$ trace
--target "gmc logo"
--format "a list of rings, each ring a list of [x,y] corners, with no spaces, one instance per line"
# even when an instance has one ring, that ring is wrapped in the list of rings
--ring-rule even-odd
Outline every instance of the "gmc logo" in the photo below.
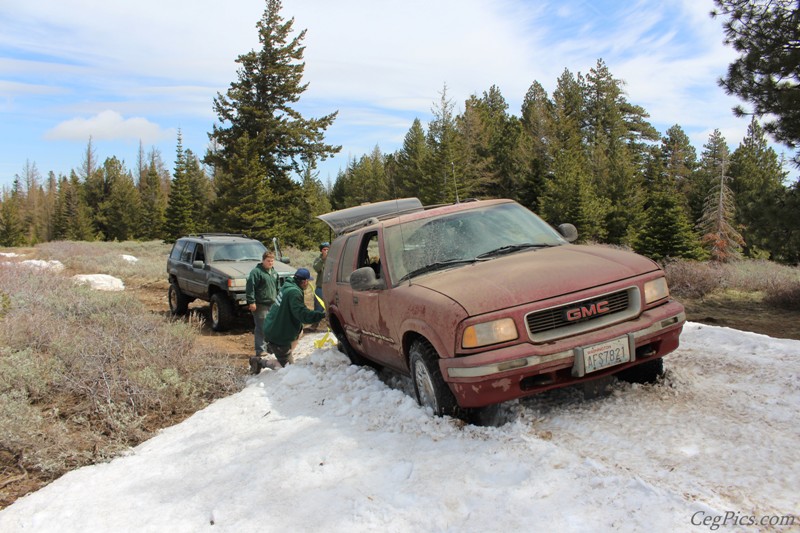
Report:
[[[603,301],[591,304],[588,306],[566,310],[566,317],[568,321],[574,321],[593,316],[603,314],[610,311],[608,301]]]

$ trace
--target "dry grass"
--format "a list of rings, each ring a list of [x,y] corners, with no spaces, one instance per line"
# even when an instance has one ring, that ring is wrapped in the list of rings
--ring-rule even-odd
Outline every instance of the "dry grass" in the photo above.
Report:
[[[73,273],[103,273],[122,278],[127,285],[162,282],[168,246],[156,243],[51,243],[40,247],[38,258],[59,260],[68,267],[63,273],[4,263],[0,267],[0,463],[7,478],[21,472],[43,479],[53,479],[73,468],[107,459],[151,436],[154,431],[190,415],[213,400],[241,389],[244,375],[237,375],[219,354],[201,352],[195,344],[199,325],[182,321],[172,322],[147,311],[131,293],[94,291],[69,279]],[[134,264],[121,259],[123,253],[139,258]],[[0,493],[3,504],[9,499]]]
[[[800,310],[800,268],[788,266],[762,260],[744,260],[722,264],[716,263],[676,260],[665,265],[665,269],[672,293],[679,297],[702,299],[723,290],[745,293],[758,293],[762,295],[765,302],[774,306],[792,310]]]

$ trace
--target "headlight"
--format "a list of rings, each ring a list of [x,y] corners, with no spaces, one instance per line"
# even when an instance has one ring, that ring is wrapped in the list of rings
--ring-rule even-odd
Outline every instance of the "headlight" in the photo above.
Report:
[[[669,290],[665,277],[661,277],[656,279],[646,282],[644,286],[645,299],[645,303],[649,304],[665,298],[669,296]]]
[[[505,318],[499,320],[473,325],[466,328],[462,338],[462,348],[474,348],[498,343],[513,340],[518,338],[518,333],[512,318]]]
[[[229,279],[228,282],[228,287],[231,288],[242,288],[246,287],[246,279],[241,278],[237,278],[235,279]]]

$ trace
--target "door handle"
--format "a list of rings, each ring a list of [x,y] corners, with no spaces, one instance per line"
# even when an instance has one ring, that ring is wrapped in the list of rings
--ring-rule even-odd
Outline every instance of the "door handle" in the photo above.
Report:
[[[358,304],[358,297],[356,296],[353,297],[353,302],[354,304]]]

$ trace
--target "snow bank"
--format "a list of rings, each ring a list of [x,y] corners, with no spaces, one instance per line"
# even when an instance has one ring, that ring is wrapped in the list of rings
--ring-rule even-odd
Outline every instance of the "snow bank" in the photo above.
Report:
[[[90,275],[75,275],[72,279],[79,283],[85,284],[89,285],[92,289],[106,291],[120,291],[124,290],[124,285],[123,281],[113,276],[102,274],[94,274]]]

